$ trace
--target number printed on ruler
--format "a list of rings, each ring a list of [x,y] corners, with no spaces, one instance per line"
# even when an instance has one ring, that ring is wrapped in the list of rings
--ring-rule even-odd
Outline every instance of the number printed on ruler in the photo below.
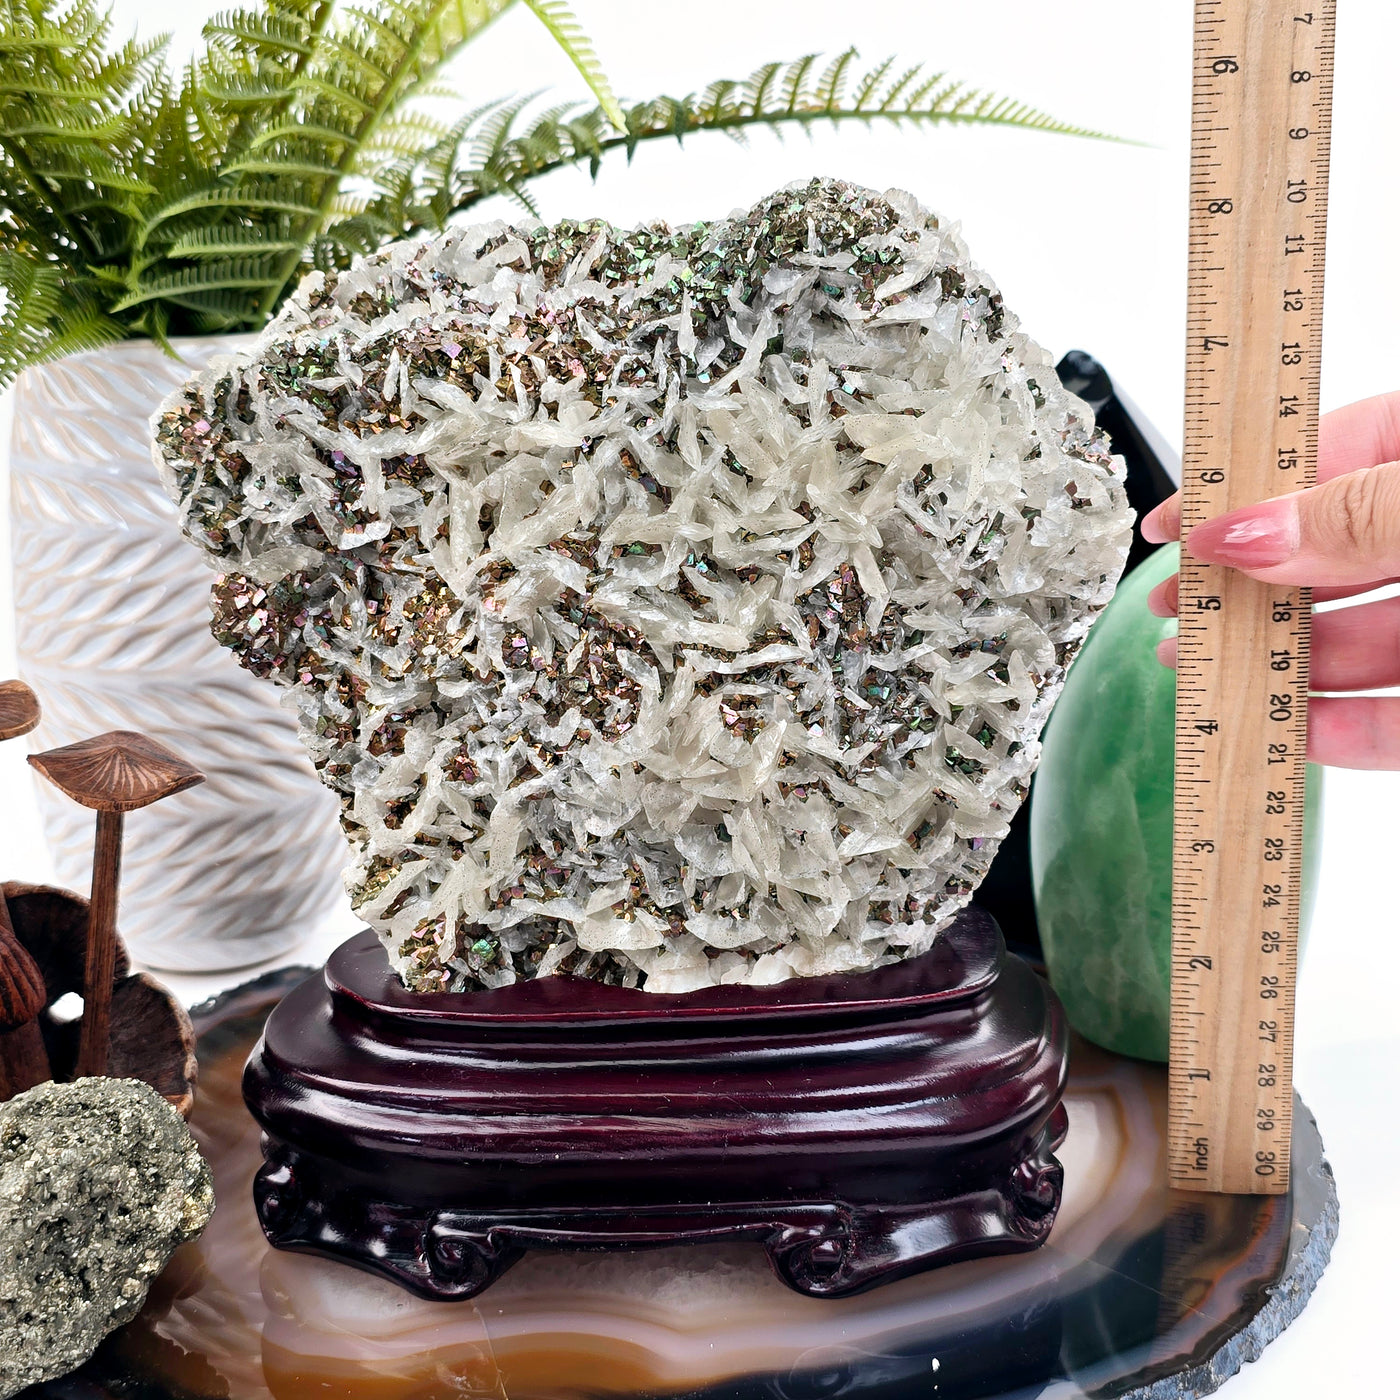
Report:
[[[1270,1194],[1287,1190],[1292,1120],[1292,1039],[1299,922],[1311,599],[1306,590],[1263,583],[1183,555],[1180,577],[1174,855],[1169,1156],[1173,1187]],[[1181,532],[1224,511],[1303,488],[1315,480],[1335,0],[1197,0],[1194,56],[1186,407]]]

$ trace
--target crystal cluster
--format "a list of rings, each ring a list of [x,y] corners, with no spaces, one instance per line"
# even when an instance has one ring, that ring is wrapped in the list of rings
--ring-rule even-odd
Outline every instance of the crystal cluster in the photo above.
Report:
[[[716,223],[619,231],[597,220],[523,229],[492,223],[389,247],[342,274],[312,274],[247,355],[217,363],[168,402],[155,421],[158,463],[190,537],[213,557],[215,633],[250,670],[290,689],[316,769],[342,799],[352,898],[414,990],[491,986],[561,972],[663,992],[866,968],[923,952],[978,884],[1028,787],[1042,726],[1068,663],[1122,571],[1130,525],[1119,459],[969,258],[955,228],[903,195],[814,180]]]

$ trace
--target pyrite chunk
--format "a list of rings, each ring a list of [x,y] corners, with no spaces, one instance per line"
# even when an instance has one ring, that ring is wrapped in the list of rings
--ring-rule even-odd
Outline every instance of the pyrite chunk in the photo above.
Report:
[[[88,1357],[107,1333],[136,1315],[150,1285],[177,1246],[199,1234],[213,1210],[211,1174],[180,1115],[151,1087],[133,1080],[85,1079],[68,1084],[46,1083],[0,1106],[0,1334],[0,1400],[34,1383],[67,1373]]]

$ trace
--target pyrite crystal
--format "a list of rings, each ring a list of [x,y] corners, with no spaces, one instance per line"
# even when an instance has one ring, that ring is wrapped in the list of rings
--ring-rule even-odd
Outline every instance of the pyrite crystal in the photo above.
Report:
[[[88,1358],[106,1335],[135,1316],[176,1247],[200,1235],[215,1206],[211,1173],[181,1115],[149,1085],[131,1079],[84,1078],[68,1083],[46,1082],[0,1105],[0,1397],[8,1397],[33,1384],[65,1374]]]
[[[342,799],[352,897],[412,989],[491,987],[558,971],[665,992],[871,967],[923,952],[978,884],[1030,783],[1041,728],[1072,656],[1119,578],[1130,534],[1121,463],[947,224],[904,194],[813,180],[717,223],[618,231],[599,220],[520,229],[495,222],[389,247],[342,274],[311,274],[251,352],[201,373],[156,416],[157,460],[189,535],[215,562],[214,631],[247,668],[289,689],[317,770]]]

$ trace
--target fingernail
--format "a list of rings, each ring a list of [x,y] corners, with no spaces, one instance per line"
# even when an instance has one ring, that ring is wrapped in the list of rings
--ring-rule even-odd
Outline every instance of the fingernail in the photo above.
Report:
[[[1284,496],[1257,505],[1230,512],[1195,527],[1185,539],[1186,549],[1199,559],[1249,570],[1267,568],[1287,562],[1298,550],[1300,538],[1297,499],[1293,496]]]
[[[1158,643],[1156,650],[1157,659],[1163,665],[1172,669],[1177,669],[1177,655],[1178,643],[1175,637],[1165,639]]]

